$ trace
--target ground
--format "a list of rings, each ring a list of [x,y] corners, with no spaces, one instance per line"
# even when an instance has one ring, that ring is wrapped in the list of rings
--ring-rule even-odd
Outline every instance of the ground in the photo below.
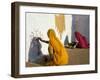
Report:
[[[76,65],[85,64],[89,64],[89,49],[77,48],[73,49],[68,49],[69,55],[69,64],[67,65]],[[30,67],[39,66],[44,66],[42,65],[33,63],[27,62],[26,63],[26,67]]]

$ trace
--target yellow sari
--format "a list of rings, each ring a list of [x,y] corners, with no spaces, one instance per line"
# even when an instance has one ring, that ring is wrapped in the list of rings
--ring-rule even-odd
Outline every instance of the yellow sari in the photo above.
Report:
[[[53,57],[53,58],[50,64],[51,65],[63,65],[68,64],[69,57],[68,54],[67,50],[65,49],[63,45],[60,41],[56,36],[55,31],[53,29],[49,29],[47,34],[49,38],[49,54],[54,56]]]

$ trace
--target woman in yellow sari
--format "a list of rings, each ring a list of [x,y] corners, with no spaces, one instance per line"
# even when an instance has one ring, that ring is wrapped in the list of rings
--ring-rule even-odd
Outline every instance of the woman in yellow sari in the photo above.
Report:
[[[41,39],[41,41],[48,43],[49,43],[49,49],[48,47],[49,55],[50,55],[52,59],[52,60],[47,64],[52,66],[55,65],[63,65],[68,64],[69,58],[67,50],[65,49],[63,45],[57,37],[54,30],[53,29],[49,29],[47,33],[49,40],[49,42],[45,41]]]

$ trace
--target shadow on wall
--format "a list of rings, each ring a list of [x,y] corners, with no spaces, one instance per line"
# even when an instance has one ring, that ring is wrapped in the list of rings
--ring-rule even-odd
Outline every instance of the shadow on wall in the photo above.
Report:
[[[80,33],[84,36],[85,36],[88,42],[89,42],[89,15],[72,15],[72,41],[75,41],[75,33],[76,31]]]

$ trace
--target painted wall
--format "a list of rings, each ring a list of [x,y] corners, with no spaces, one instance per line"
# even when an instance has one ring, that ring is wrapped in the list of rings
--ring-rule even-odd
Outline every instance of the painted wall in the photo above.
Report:
[[[62,33],[62,37],[61,39],[60,37],[60,35],[57,29],[55,21],[55,14],[48,14],[44,13],[46,14],[42,13],[26,13],[26,61],[28,61],[28,57],[30,45],[31,41],[33,37],[40,37],[45,40],[49,40],[47,34],[48,29],[52,28],[53,29],[55,30],[57,37],[59,37],[59,40],[60,38],[62,42],[64,44],[66,36],[68,36],[68,41],[71,42],[71,32],[72,34],[71,30],[72,32],[71,26],[72,28],[72,15],[64,15],[65,17],[65,24],[64,22],[65,26],[65,29]],[[43,54],[47,55],[48,53],[48,44],[46,44],[40,41],[41,45],[42,45],[42,49],[41,49],[43,53]],[[61,26],[62,28],[62,25]]]
[[[75,41],[75,37],[74,32],[77,31],[79,32],[86,37],[87,41],[89,41],[89,16],[87,15],[73,15],[73,17],[72,24],[73,22],[72,27],[72,41]]]
[[[54,16],[55,15],[49,14],[35,13],[26,13],[26,61],[28,61],[28,56],[30,45],[30,43],[33,37],[40,37],[45,40],[49,40],[47,36],[47,31],[50,27],[53,28],[55,27]],[[42,42],[41,41],[42,49],[43,54],[48,54],[48,44],[46,44]]]

